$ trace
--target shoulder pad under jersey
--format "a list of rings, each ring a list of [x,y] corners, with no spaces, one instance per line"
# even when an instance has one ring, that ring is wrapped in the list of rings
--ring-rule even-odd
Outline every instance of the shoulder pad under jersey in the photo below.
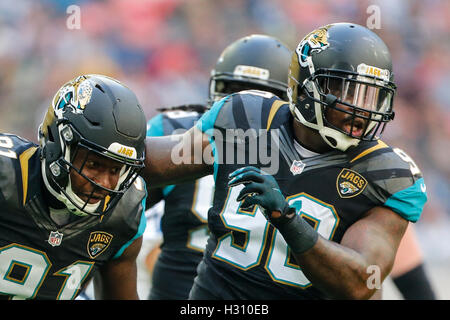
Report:
[[[10,134],[6,134],[0,133],[0,200],[8,201],[12,201],[19,204],[25,202],[29,185],[30,177],[41,173],[30,170],[41,170],[38,164],[30,166],[29,163],[31,157],[38,154],[39,149],[37,145],[18,136]]]
[[[126,192],[120,200],[112,213],[110,219],[106,222],[113,225],[114,230],[118,230],[117,233],[121,232],[122,236],[130,239],[116,254],[114,258],[119,257],[128,246],[136,239],[143,235],[146,226],[145,207],[147,194],[145,182],[141,177],[138,177],[130,188]]]
[[[211,129],[238,129],[247,130],[251,128],[256,130],[261,129],[268,129],[273,127],[274,121],[282,114],[281,118],[285,121],[286,117],[289,113],[287,103],[271,93],[257,90],[248,90],[232,94],[215,103],[211,109],[206,113],[202,117],[196,125],[202,132],[206,132]]]
[[[194,111],[175,110],[171,110],[159,114],[148,121],[147,126],[147,136],[164,136],[178,133],[182,133],[187,130],[194,126],[194,125],[201,115],[201,113]]]
[[[361,174],[367,181],[367,186],[364,191],[366,196],[376,203],[388,207],[406,219],[414,222],[418,220],[422,212],[424,204],[427,200],[426,186],[421,171],[412,159],[402,150],[398,148],[391,148],[383,142],[379,140],[366,149],[355,155],[350,161],[353,170]]]

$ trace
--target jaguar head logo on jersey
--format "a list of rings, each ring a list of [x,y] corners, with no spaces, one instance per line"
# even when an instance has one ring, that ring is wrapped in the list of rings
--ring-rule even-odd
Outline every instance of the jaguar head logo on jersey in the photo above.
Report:
[[[315,52],[319,52],[325,49],[329,46],[328,39],[328,31],[329,25],[322,27],[313,31],[305,37],[301,43],[300,43],[296,49],[298,56],[299,62],[302,67],[307,66],[307,60],[306,62],[307,57],[311,55],[311,53]]]
[[[89,255],[92,259],[94,259],[106,250],[110,244],[113,237],[111,234],[101,231],[95,231],[90,234],[87,246],[87,250]]]
[[[347,181],[343,181],[345,182],[341,182],[339,186],[340,186],[340,190],[342,195],[352,194],[359,190],[351,183]]]
[[[338,193],[341,198],[351,198],[356,196],[360,194],[365,188],[367,184],[367,180],[363,176],[356,172],[352,170],[344,168],[340,173],[337,178],[336,185]]]

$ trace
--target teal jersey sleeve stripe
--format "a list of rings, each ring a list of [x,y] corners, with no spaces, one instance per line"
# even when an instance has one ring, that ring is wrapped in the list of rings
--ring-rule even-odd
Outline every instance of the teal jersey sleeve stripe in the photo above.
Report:
[[[214,103],[210,110],[203,114],[201,118],[197,121],[196,126],[200,131],[209,135],[213,134],[210,130],[214,128],[214,125],[218,115],[221,109],[224,104],[228,99],[229,98],[225,98],[221,100]]]
[[[142,208],[140,221],[136,235],[121,247],[113,258],[114,259],[119,258],[123,253],[128,246],[138,238],[142,236],[146,228],[147,220],[145,215],[146,207],[146,200],[147,196],[145,196],[142,201],[141,204]]]
[[[147,131],[146,135],[149,136],[162,136],[164,135],[163,122],[163,114],[158,114],[158,115],[154,117],[147,122]]]
[[[213,165],[214,173],[213,171],[214,182],[216,182],[216,180],[218,169],[218,158],[215,141],[212,137],[209,137],[209,142],[211,146],[213,155],[214,157],[214,161]]]
[[[218,170],[218,157],[216,147],[214,140],[212,136],[215,122],[221,109],[230,96],[228,96],[219,101],[215,102],[210,110],[202,115],[202,117],[197,121],[196,126],[200,131],[204,133],[209,137],[209,141],[211,146],[214,157],[214,162],[213,166],[214,170],[214,181],[216,181],[217,174]]]
[[[163,192],[163,196],[164,198],[168,196],[173,189],[174,189],[176,185],[167,185],[169,186],[165,186],[162,191]]]
[[[420,217],[424,206],[427,200],[427,196],[425,183],[423,177],[415,182],[415,184],[406,189],[400,191],[394,194],[389,198],[387,200],[384,205],[388,207],[400,215],[404,218],[412,222],[416,222]]]
[[[164,136],[163,118],[163,114],[158,114],[158,115],[154,117],[147,122],[147,137],[153,137]],[[172,191],[175,186],[176,185],[170,185],[163,188],[163,196],[165,197]]]

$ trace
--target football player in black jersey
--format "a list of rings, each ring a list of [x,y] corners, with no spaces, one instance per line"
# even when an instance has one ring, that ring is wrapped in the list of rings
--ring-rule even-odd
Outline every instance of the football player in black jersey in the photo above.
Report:
[[[101,75],[82,75],[63,85],[55,95],[39,128],[39,145],[11,134],[0,134],[0,287],[0,297],[8,299],[74,299],[95,274],[96,299],[138,299],[136,287],[136,259],[141,246],[141,238],[146,222],[144,214],[146,195],[145,183],[138,175],[143,166],[145,151],[146,122],[144,113],[134,93],[117,80]]]
[[[161,222],[161,227],[163,238],[161,250],[152,272],[152,285],[149,299],[153,300],[166,299],[187,299],[195,277],[197,265],[201,261],[208,237],[207,218],[208,209],[212,206],[212,197],[214,193],[214,181],[212,174],[192,182],[167,186],[160,189],[149,189],[148,207],[158,201],[165,199],[165,207]],[[209,90],[209,105],[232,93],[249,89],[258,89],[270,92],[286,100],[287,74],[291,57],[291,51],[280,40],[264,35],[250,35],[237,40],[228,46],[221,54],[211,75]],[[186,131],[194,126],[203,113],[207,110],[208,106],[196,105],[187,105],[164,110],[148,122],[147,136],[162,136],[169,135],[180,130]]]
[[[169,138],[151,138],[146,141],[147,156],[143,177],[153,185],[177,182],[180,178],[191,179],[214,173],[215,191],[213,205],[208,214],[208,224],[211,234],[190,295],[190,299],[326,299],[331,298],[366,299],[371,297],[391,270],[400,241],[409,223],[418,221],[427,198],[425,185],[421,172],[412,159],[402,150],[389,146],[379,139],[386,124],[394,118],[393,101],[395,90],[390,53],[383,41],[373,32],[364,27],[350,23],[335,23],[318,28],[304,37],[293,54],[289,71],[288,103],[266,92],[249,91],[233,94],[214,104],[187,133]],[[180,154],[185,161],[180,164],[175,161]],[[195,149],[203,150],[201,162]]]

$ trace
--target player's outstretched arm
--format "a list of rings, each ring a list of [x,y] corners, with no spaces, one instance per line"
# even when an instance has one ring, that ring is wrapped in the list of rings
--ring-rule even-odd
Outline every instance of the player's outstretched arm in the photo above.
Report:
[[[107,263],[94,278],[94,282],[95,298],[98,300],[140,300],[137,291],[137,270],[136,259],[139,253],[142,243],[142,236],[135,240],[125,250],[120,257]]]
[[[213,156],[210,151],[209,144],[209,138],[198,129],[195,126],[183,134],[159,137],[147,137],[146,142],[146,154],[145,167],[141,173],[141,175],[150,187],[155,187],[187,181],[191,181],[203,176],[210,175],[213,171]]]

